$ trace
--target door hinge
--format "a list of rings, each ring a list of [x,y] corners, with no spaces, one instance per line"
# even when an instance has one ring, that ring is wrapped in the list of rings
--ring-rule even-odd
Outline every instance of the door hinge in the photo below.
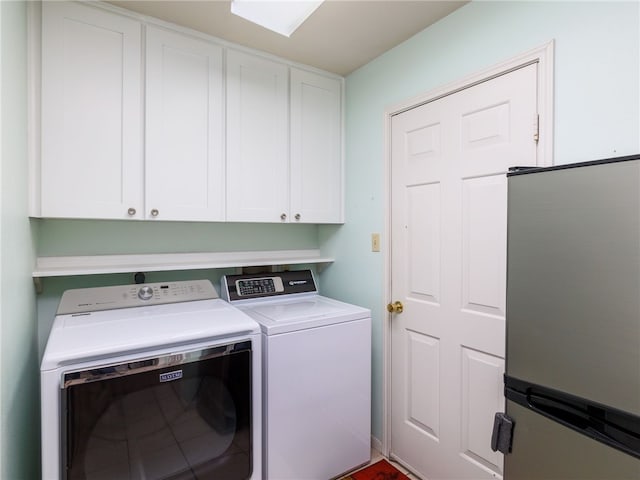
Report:
[[[536,143],[538,143],[539,139],[539,115],[535,113],[534,117],[533,128],[533,138]]]

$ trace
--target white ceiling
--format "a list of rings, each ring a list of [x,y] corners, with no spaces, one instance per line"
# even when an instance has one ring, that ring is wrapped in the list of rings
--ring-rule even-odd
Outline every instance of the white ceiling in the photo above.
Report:
[[[348,74],[469,2],[446,0],[420,0],[416,1],[394,0],[326,0],[289,39],[245,20],[230,13],[230,0],[116,0],[109,3],[215,36],[219,38],[342,75]]]

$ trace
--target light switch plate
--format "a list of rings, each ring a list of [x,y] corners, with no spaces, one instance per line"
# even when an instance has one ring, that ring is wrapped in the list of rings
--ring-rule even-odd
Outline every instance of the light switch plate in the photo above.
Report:
[[[378,233],[372,233],[371,240],[371,251],[374,252],[380,252],[380,234]]]

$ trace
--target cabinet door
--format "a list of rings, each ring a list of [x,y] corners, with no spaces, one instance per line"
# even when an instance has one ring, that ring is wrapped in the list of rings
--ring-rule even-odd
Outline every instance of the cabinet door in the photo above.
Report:
[[[41,201],[41,215],[46,217],[125,218],[140,215],[142,211],[141,82],[141,25],[136,21],[86,5],[66,2],[42,2],[42,88]],[[135,209],[136,213],[128,216],[128,209]]]
[[[154,219],[177,220],[224,221],[224,164],[223,123],[224,107],[223,103],[222,48],[204,41],[158,28],[148,27],[146,38],[146,144],[145,173],[145,217]]]
[[[341,125],[341,81],[302,70],[291,69],[291,213],[294,221],[309,223],[339,223],[343,221],[343,198]]]
[[[288,221],[289,188],[288,163],[288,68],[284,65],[237,51],[228,50],[227,58],[227,221],[273,222]]]

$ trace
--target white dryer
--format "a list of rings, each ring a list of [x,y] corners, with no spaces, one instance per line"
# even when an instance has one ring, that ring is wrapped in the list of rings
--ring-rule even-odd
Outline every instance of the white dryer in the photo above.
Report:
[[[261,479],[261,339],[259,325],[245,314],[221,300],[208,280],[68,290],[63,294],[41,363],[42,479],[47,480],[70,479],[181,479]]]
[[[263,425],[264,471],[266,480],[328,480],[370,461],[371,381],[371,317],[370,310],[319,295],[312,271],[300,271],[250,275],[234,275],[223,277],[221,295],[261,324],[263,340],[263,390],[264,396]]]

